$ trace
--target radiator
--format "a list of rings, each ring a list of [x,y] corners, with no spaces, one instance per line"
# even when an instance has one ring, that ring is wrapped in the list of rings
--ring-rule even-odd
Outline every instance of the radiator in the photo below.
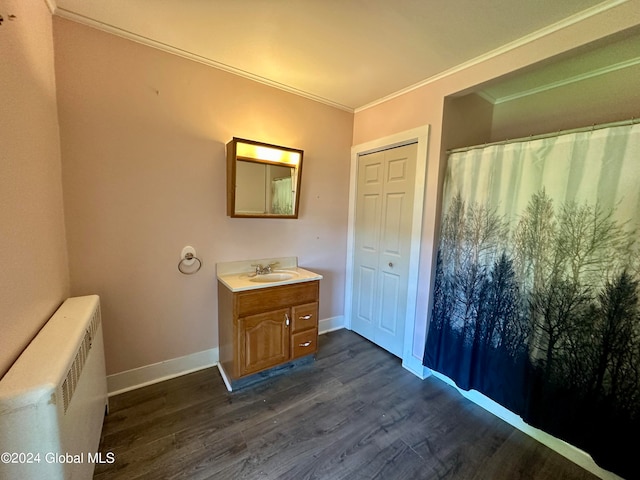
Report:
[[[48,321],[0,381],[0,480],[45,480],[91,479],[97,462],[104,463],[113,461],[112,456],[100,456],[98,450],[103,422],[108,406],[103,340],[99,297],[95,295],[68,298]]]

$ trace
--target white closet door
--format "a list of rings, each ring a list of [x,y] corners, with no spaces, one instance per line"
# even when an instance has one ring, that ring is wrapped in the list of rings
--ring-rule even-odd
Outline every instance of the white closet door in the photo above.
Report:
[[[356,205],[352,327],[354,331],[396,355],[402,357],[405,320],[406,316],[414,185],[417,151],[417,143],[360,156],[358,162]]]

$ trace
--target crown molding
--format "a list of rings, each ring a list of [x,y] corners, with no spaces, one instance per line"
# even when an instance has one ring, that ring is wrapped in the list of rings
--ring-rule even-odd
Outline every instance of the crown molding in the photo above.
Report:
[[[291,87],[225,64],[117,27],[70,11],[57,6],[56,0],[44,0],[51,13],[60,17],[148,46],[221,70],[290,93],[351,113],[358,113],[465,70],[469,68],[504,54],[611,9],[625,3],[630,0],[609,0],[550,25],[445,71],[359,107],[353,108],[317,95]],[[476,92],[482,97],[494,104],[501,103],[548,90],[638,64],[639,58],[591,72],[497,99],[483,92]]]
[[[632,59],[597,69],[557,81],[552,82],[533,88],[495,99],[494,104],[500,104],[521,98],[536,94],[589,79],[617,71],[640,64],[640,56]]]
[[[211,59],[152,39],[88,17],[80,15],[60,7],[54,6],[52,14],[126,39],[141,44],[179,56],[250,80],[330,106],[351,113],[355,112],[353,108],[311,93],[288,86]],[[52,3],[56,0],[44,0]]]
[[[52,15],[54,14],[57,8],[57,6],[55,2],[55,0],[44,0],[44,2]]]
[[[481,91],[473,92],[480,97],[493,105],[497,103],[497,99],[491,95],[487,92],[486,91],[480,90]]]
[[[628,2],[630,0],[609,0],[573,15],[502,46],[493,50],[417,83],[355,109],[353,113],[358,113],[365,110],[435,82],[452,75],[456,74],[476,65],[484,62],[526,45],[544,37],[559,31]]]

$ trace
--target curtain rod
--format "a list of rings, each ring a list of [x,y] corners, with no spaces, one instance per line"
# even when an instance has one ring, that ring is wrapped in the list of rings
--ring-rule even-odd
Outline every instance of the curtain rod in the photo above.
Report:
[[[632,125],[640,122],[640,118],[632,118],[628,120],[619,121],[567,130],[562,130],[544,134],[532,135],[528,137],[523,137],[514,139],[510,139],[471,146],[452,149],[446,151],[447,154],[466,152],[467,151],[498,145],[505,145],[513,143],[517,143],[535,140],[555,137],[567,134],[593,131],[606,128],[628,125]]]

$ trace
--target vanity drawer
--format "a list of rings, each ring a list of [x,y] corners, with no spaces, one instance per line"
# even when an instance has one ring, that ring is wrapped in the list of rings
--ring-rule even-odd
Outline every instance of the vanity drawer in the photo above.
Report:
[[[312,281],[302,283],[264,288],[240,292],[237,295],[237,316],[243,316],[270,311],[287,306],[305,304],[317,301],[319,298],[319,281]]]
[[[309,304],[294,306],[292,309],[292,314],[293,332],[296,332],[318,327],[318,302],[309,303]]]
[[[291,359],[297,358],[317,352],[318,331],[315,327],[314,329],[306,330],[298,333],[294,333],[291,338]]]

